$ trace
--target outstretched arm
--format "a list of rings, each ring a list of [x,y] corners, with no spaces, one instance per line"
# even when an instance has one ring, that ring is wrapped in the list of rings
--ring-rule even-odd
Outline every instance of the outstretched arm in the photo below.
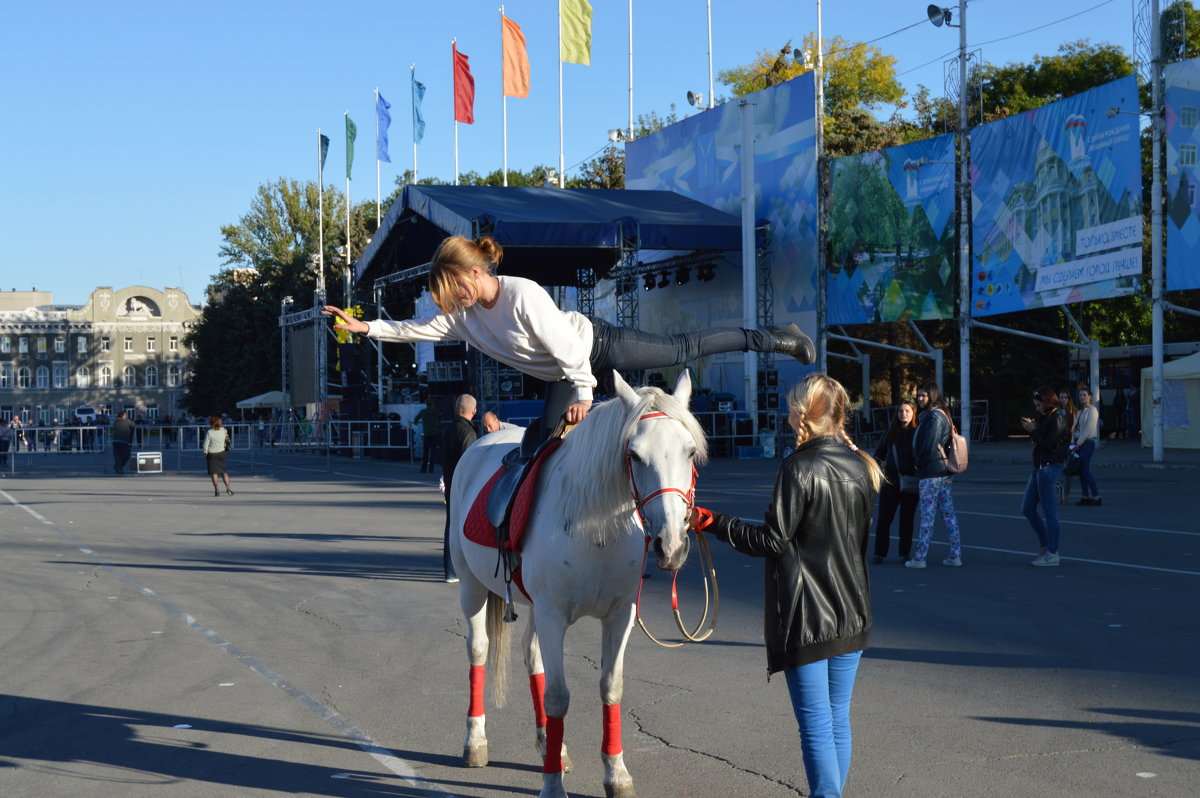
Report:
[[[361,334],[367,334],[369,328],[366,322],[354,318],[341,309],[331,305],[326,305],[322,310],[322,315],[336,315],[339,321],[334,325],[334,329],[345,330],[352,333]]]

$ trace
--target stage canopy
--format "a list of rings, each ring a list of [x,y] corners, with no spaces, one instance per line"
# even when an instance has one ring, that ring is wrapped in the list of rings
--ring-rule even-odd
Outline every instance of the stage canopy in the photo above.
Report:
[[[236,403],[236,407],[240,409],[252,409],[285,408],[289,406],[288,397],[281,391],[276,390],[242,400]]]
[[[389,211],[369,245],[354,265],[356,283],[428,263],[440,241],[451,234],[473,238],[491,234],[505,250],[500,273],[527,277],[545,285],[577,285],[579,268],[591,267],[598,279],[609,276],[623,250],[729,251],[741,250],[739,218],[670,191],[512,187],[407,185]]]

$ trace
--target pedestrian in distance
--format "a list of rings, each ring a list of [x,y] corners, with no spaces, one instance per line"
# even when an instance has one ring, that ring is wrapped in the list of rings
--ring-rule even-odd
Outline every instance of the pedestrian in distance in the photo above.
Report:
[[[1099,442],[1099,412],[1094,404],[1090,388],[1085,386],[1079,389],[1080,408],[1072,432],[1072,449],[1080,460],[1079,478],[1081,483],[1082,497],[1075,504],[1084,506],[1097,506],[1102,504],[1099,488],[1091,468],[1091,462]]]
[[[1065,388],[1058,391],[1060,406],[1066,416],[1069,426],[1073,431],[1078,412],[1070,389]],[[1068,501],[1072,477],[1065,469],[1059,484],[1059,501],[1064,504]]]
[[[806,364],[815,361],[815,348],[810,338],[794,325],[751,330],[738,328],[714,329],[663,336],[616,326],[573,312],[562,312],[539,284],[527,279],[495,273],[504,253],[501,246],[488,235],[474,240],[454,235],[443,240],[434,254],[427,286],[441,313],[428,319],[362,321],[333,306],[326,306],[322,313],[339,318],[334,328],[380,340],[401,342],[459,340],[467,343],[500,362],[546,383],[543,416],[526,430],[521,451],[523,458],[531,456],[541,442],[549,438],[561,419],[570,425],[580,422],[591,408],[597,374],[609,375],[613,370],[637,370],[683,364],[714,353],[741,351],[771,352],[789,355]]]
[[[456,584],[459,580],[454,569],[449,550],[450,518],[450,505],[452,484],[457,465],[466,449],[477,440],[478,435],[472,420],[477,410],[477,400],[467,393],[456,398],[454,419],[446,425],[442,432],[442,467],[446,509],[446,517],[444,529],[443,550],[444,582]]]
[[[899,402],[893,420],[875,453],[876,460],[882,464],[885,478],[879,493],[879,509],[876,524],[873,564],[884,563],[889,551],[891,523],[899,511],[899,535],[898,554],[903,562],[909,558],[912,546],[915,517],[919,498],[915,462],[913,455],[913,441],[917,426],[917,408],[914,400],[905,398]]]
[[[920,387],[916,394],[917,406],[919,410],[918,423],[913,446],[916,473],[919,479],[920,534],[911,558],[904,564],[910,568],[925,568],[928,551],[939,509],[947,529],[950,545],[949,556],[943,560],[943,565],[955,567],[962,565],[962,553],[961,536],[952,494],[952,475],[947,466],[945,453],[951,442],[951,420],[943,403],[941,391],[936,383],[930,382]]]
[[[882,471],[873,458],[857,448],[845,430],[848,396],[840,383],[822,374],[811,374],[788,392],[789,422],[796,433],[797,449],[782,462],[762,525],[696,507],[691,516],[692,528],[711,532],[740,552],[765,559],[764,625],[769,674],[784,672],[800,734],[802,755],[811,797],[836,798],[843,794],[851,764],[852,740],[849,711],[856,672],[872,626],[871,601],[866,556],[874,498],[882,479]]]
[[[512,428],[516,425],[501,421],[494,411],[486,411],[481,418],[481,423],[484,435],[501,429]]]
[[[432,398],[428,398],[424,408],[415,415],[413,424],[419,424],[422,432],[422,461],[420,473],[433,473],[434,467],[438,461],[437,452],[441,427],[441,415]]]
[[[1115,391],[1112,404],[1115,416],[1115,429],[1113,435],[1113,439],[1123,439],[1127,437],[1127,414],[1128,400],[1123,389],[1119,387]]]
[[[1053,389],[1043,386],[1035,390],[1032,397],[1036,413],[1035,418],[1021,417],[1021,424],[1033,442],[1032,471],[1028,479],[1024,495],[1022,510],[1038,538],[1041,548],[1040,554],[1031,561],[1031,566],[1059,566],[1060,525],[1056,505],[1056,486],[1061,476],[1071,440],[1071,431],[1065,412],[1059,407],[1059,397]]]
[[[229,430],[224,427],[223,421],[220,416],[211,416],[209,420],[210,428],[207,432],[203,442],[202,449],[206,459],[208,473],[212,481],[215,497],[220,495],[218,476],[223,480],[226,494],[231,496],[235,494],[231,489],[228,475],[227,458],[227,453],[232,447],[232,441]]]
[[[13,435],[10,420],[6,419],[0,419],[0,466],[8,466],[8,454]]]
[[[118,475],[123,475],[125,466],[131,457],[132,447],[136,426],[133,421],[128,418],[126,411],[122,410],[118,412],[112,426],[110,436],[114,462],[114,472]]]

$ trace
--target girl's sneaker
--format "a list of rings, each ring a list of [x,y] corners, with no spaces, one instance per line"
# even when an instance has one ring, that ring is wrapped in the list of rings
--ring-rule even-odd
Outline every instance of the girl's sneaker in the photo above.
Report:
[[[958,567],[962,566],[962,561],[960,557],[948,557],[941,562],[945,566]]]
[[[1060,556],[1056,553],[1044,552],[1031,561],[1031,565],[1037,567],[1054,567],[1060,565]]]

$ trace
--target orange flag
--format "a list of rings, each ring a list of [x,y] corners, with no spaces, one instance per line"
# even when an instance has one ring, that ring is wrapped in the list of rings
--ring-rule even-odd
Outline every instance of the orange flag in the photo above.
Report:
[[[530,84],[530,69],[527,55],[525,38],[519,25],[502,14],[502,52],[503,96],[528,97]]]

